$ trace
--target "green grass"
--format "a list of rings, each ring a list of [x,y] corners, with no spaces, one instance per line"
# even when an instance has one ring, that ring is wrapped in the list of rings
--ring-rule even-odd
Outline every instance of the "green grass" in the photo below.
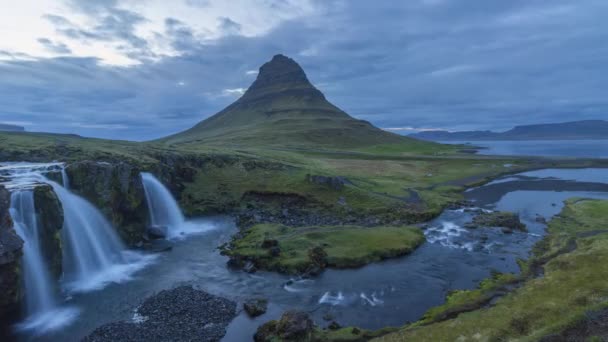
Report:
[[[567,202],[561,214],[550,222],[548,230],[549,234],[536,250],[535,255],[530,262],[544,260],[544,277],[529,279],[519,288],[498,300],[494,306],[463,313],[454,318],[431,324],[426,324],[451,307],[456,307],[473,303],[496,286],[501,286],[502,281],[487,281],[479,290],[454,293],[444,306],[430,310],[423,321],[405,327],[398,332],[381,337],[376,341],[512,341],[536,341],[544,336],[562,331],[584,319],[587,312],[608,308],[608,267],[604,267],[608,262],[608,201],[576,199]]]
[[[244,237],[233,241],[232,248],[225,252],[231,256],[253,261],[258,268],[286,273],[302,273],[314,266],[342,268],[358,267],[373,262],[410,253],[425,240],[420,229],[412,227],[378,227],[368,228],[353,226],[291,227],[274,224],[258,224],[244,232]],[[326,265],[316,265],[310,254],[314,247],[321,247],[326,254]],[[276,240],[281,253],[277,256],[272,256],[268,248],[262,248],[264,240]]]

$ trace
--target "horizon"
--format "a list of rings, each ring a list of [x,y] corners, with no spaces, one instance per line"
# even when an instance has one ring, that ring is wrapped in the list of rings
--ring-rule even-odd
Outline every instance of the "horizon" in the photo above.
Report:
[[[608,28],[601,15],[608,4],[597,0],[544,2],[514,1],[509,3],[480,1],[464,5],[454,0],[420,0],[401,4],[354,2],[330,4],[318,1],[270,1],[260,5],[248,0],[233,2],[183,0],[168,5],[159,1],[75,0],[31,0],[12,5],[0,14],[0,31],[5,39],[0,40],[0,123],[22,126],[28,131],[71,134],[108,139],[151,140],[182,131],[209,117],[239,98],[254,80],[261,65],[280,52],[299,62],[313,84],[334,104],[357,119],[367,120],[375,126],[402,134],[433,130],[461,131],[478,130],[505,131],[519,125],[550,123],[608,118],[606,101],[601,90],[608,86],[601,57],[608,55],[608,48],[600,43]]]

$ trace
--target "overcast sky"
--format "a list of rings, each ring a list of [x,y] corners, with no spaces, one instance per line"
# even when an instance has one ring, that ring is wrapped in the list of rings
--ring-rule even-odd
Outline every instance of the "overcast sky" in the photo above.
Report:
[[[259,66],[279,52],[288,55],[301,64],[311,80],[334,103],[352,115],[383,128],[408,128],[461,130],[478,129],[505,130],[519,124],[608,118],[608,0],[409,0],[405,1],[245,0],[0,0],[0,122],[25,126],[27,130],[76,133],[88,136],[139,140],[155,138],[186,129],[237,99],[255,78]]]

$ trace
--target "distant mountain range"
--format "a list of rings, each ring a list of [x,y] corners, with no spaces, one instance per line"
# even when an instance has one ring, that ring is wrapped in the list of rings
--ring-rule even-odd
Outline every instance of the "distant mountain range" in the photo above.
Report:
[[[5,124],[0,123],[0,131],[17,131],[21,132],[25,131],[25,128],[20,126],[15,125]]]
[[[322,93],[311,84],[302,68],[292,59],[283,55],[277,55],[260,67],[257,78],[242,97],[218,113],[202,121],[190,129],[159,140],[169,144],[203,144],[251,146],[300,147],[327,148],[362,147],[390,144],[400,144],[412,146],[433,146],[426,142],[422,145],[417,140],[382,130],[365,121],[355,119],[328,101]]]
[[[593,140],[608,139],[608,121],[600,120],[586,120],[561,123],[526,125],[518,126],[505,132],[479,131],[463,131],[459,132],[439,131],[426,131],[408,135],[412,137],[423,140],[438,141],[472,141],[495,140]]]

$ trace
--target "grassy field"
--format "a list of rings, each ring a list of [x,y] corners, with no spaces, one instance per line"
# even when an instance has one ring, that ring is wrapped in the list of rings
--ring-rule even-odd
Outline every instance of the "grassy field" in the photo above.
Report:
[[[225,251],[228,255],[246,260],[253,261],[256,267],[291,274],[302,273],[314,268],[322,269],[326,267],[343,268],[353,268],[384,259],[408,254],[426,240],[419,228],[411,227],[378,227],[368,228],[353,226],[291,227],[274,224],[258,224],[247,230],[243,238],[235,240],[231,248]],[[276,249],[276,255],[272,254]]]
[[[547,237],[536,247],[533,258],[524,265],[524,278],[520,286],[500,299],[492,306],[473,309],[486,301],[487,296],[501,288],[519,282],[513,275],[501,275],[482,283],[478,290],[457,292],[451,295],[445,305],[430,310],[421,321],[405,327],[397,332],[381,337],[376,341],[536,341],[545,336],[565,337],[587,334],[579,337],[581,341],[605,341],[608,337],[606,329],[594,331],[587,328],[586,321],[608,309],[608,267],[600,266],[608,264],[608,201],[580,199],[570,199],[560,214],[550,222]],[[543,269],[543,276],[537,277],[532,275]]]

